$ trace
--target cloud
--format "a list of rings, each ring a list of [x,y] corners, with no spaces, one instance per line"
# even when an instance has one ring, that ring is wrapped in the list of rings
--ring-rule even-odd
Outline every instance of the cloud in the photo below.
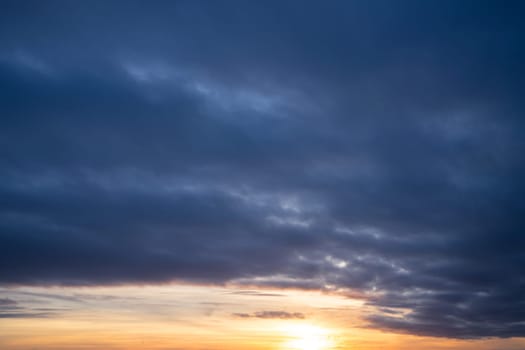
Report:
[[[45,308],[33,309],[24,307],[14,300],[8,298],[0,299],[0,319],[5,318],[45,318],[52,317],[56,315],[56,309],[49,309]]]
[[[292,313],[284,311],[259,311],[252,314],[242,313],[233,313],[232,315],[236,317],[243,318],[251,318],[272,319],[304,319],[305,317],[304,313],[294,312]]]
[[[11,299],[7,298],[4,298],[0,299],[0,308],[3,310],[7,310],[11,309],[16,308],[17,302]]]
[[[326,290],[363,296],[375,313],[367,319],[371,326],[391,331],[460,338],[524,336],[524,228],[523,99],[520,95],[524,72],[522,4],[497,5],[472,2],[332,3],[289,2],[263,4],[228,2],[220,5],[192,2],[144,4],[111,2],[95,6],[62,2],[24,6],[10,1],[0,16],[0,106],[0,284],[5,285],[104,285],[108,284],[186,282]]]
[[[257,291],[251,290],[240,290],[238,291],[232,291],[227,293],[230,294],[240,295],[251,296],[270,297],[275,297],[284,296],[284,294],[276,293],[270,293]]]
[[[0,315],[0,319],[3,318],[11,319],[16,318],[45,318],[54,317],[55,315],[50,313],[40,312],[42,313],[32,312],[21,312],[11,313],[1,312]]]

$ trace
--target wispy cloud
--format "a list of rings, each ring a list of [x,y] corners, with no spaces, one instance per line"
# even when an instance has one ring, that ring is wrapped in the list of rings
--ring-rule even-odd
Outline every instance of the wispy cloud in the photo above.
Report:
[[[305,319],[305,314],[297,312],[275,311],[259,311],[251,314],[245,313],[234,313],[231,315],[235,317],[246,318],[250,318],[273,319]]]

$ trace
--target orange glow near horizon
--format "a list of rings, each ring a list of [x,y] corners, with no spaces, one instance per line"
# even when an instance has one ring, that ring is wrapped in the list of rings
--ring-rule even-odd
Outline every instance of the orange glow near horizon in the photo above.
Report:
[[[525,342],[520,339],[473,341],[464,341],[394,334],[368,328],[362,317],[370,310],[363,301],[338,295],[296,290],[249,289],[183,285],[166,285],[162,286],[137,286],[66,288],[5,288],[0,291],[0,297],[15,300],[20,306],[42,314],[21,318],[0,318],[0,348],[4,350],[107,350],[169,350],[177,349],[194,350],[208,349],[213,350],[275,350],[404,349],[408,347],[431,349],[494,349],[504,347],[508,349],[523,349]]]
[[[283,349],[290,350],[328,350],[333,348],[333,342],[330,338],[330,331],[323,328],[306,324],[300,324],[298,325],[294,324],[292,325],[286,325],[284,328],[285,332],[293,338],[284,344]]]

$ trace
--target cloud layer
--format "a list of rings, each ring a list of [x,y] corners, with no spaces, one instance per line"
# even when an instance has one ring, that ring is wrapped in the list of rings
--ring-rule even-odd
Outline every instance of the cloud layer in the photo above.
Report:
[[[156,2],[148,5],[141,2],[25,2],[4,2],[0,23],[0,283],[30,285],[91,285],[133,283],[158,283],[179,280],[203,283],[293,287],[359,293],[377,311],[368,319],[372,327],[415,334],[463,338],[525,336],[525,236],[523,138],[524,29],[521,3],[463,2],[333,2],[323,5],[304,2]]]
[[[232,316],[243,318],[252,318],[273,319],[305,319],[305,314],[297,312],[278,311],[268,310],[264,311],[259,311],[252,314],[244,313],[233,313]]]

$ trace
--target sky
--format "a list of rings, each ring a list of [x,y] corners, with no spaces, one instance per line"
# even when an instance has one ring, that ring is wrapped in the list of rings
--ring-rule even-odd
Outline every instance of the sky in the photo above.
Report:
[[[0,7],[0,348],[7,350],[92,350],[107,349],[222,350],[449,349],[516,350],[525,348],[525,137],[525,41],[524,2],[427,0],[371,1],[178,1],[21,1],[1,0]]]

